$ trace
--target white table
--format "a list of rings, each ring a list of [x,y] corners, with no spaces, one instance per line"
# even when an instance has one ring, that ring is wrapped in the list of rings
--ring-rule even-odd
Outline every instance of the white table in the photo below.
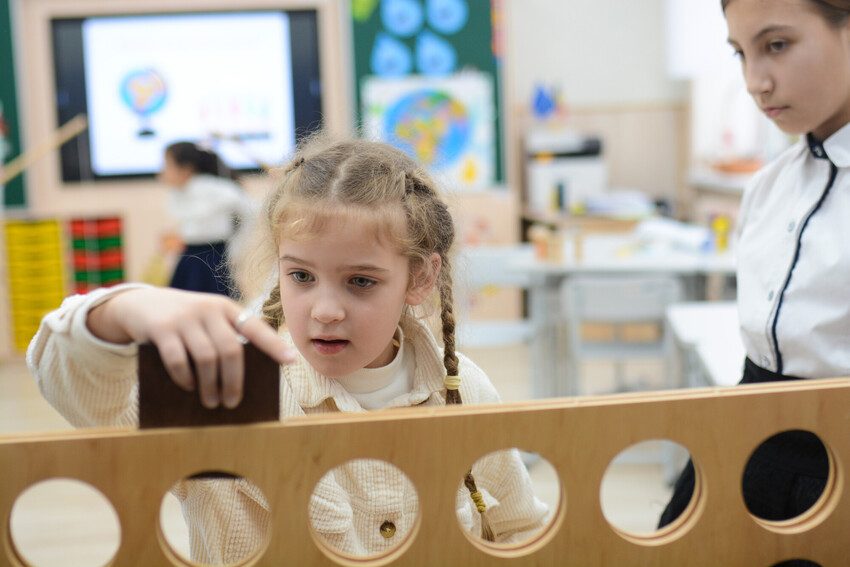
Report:
[[[569,238],[565,244],[563,261],[556,263],[534,259],[523,260],[511,264],[510,268],[528,274],[531,278],[529,293],[529,313],[532,323],[532,386],[535,397],[550,397],[577,394],[574,377],[569,376],[568,354],[563,347],[565,340],[560,288],[565,279],[580,274],[609,275],[672,274],[682,279],[687,299],[704,299],[705,278],[710,275],[734,276],[736,266],[733,252],[703,253],[675,249],[665,246],[646,246],[630,234],[592,234],[581,237],[581,260],[576,259],[574,242]]]
[[[578,247],[572,238],[567,237],[564,247],[563,261],[556,263],[537,260],[529,260],[523,263],[514,264],[514,268],[523,268],[537,274],[554,275],[565,275],[583,273],[604,274],[617,273],[710,273],[735,274],[735,256],[731,250],[722,253],[689,251],[663,244],[645,244],[629,233],[623,234],[590,234],[582,236]],[[581,248],[581,258],[576,260],[576,247]]]
[[[667,309],[667,322],[670,327],[681,359],[686,385],[693,387],[706,386],[731,386],[737,384],[742,377],[745,352],[739,329],[736,302],[691,302],[674,304]]]

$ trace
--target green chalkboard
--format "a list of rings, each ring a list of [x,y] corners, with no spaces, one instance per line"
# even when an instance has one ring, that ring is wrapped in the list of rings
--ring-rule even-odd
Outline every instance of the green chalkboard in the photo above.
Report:
[[[394,84],[423,84],[448,85],[479,99],[487,92],[488,136],[491,156],[487,159],[492,183],[503,181],[499,49],[494,50],[494,11],[498,9],[498,0],[458,0],[352,0],[352,18],[355,66],[357,116],[359,125],[368,132],[376,114],[384,112],[390,116],[394,105],[388,102],[377,108],[368,85],[377,77],[382,87]],[[473,80],[464,82],[460,77],[473,74]],[[483,80],[487,82],[486,89],[479,88]]]
[[[9,0],[0,0],[0,157],[5,162],[19,154],[21,150],[20,141],[14,63],[11,20]],[[24,181],[23,176],[19,176],[5,186],[3,206],[8,207],[21,207],[25,205]]]

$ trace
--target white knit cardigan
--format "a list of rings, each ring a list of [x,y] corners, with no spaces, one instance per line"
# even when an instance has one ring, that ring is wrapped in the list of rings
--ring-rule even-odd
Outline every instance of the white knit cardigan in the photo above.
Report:
[[[45,398],[75,427],[111,426],[138,426],[136,346],[111,344],[94,337],[85,325],[88,310],[132,284],[67,298],[59,308],[45,317],[27,352],[28,364]],[[309,513],[313,528],[329,546],[346,554],[361,556],[378,554],[396,546],[411,531],[418,509],[414,488],[398,469],[382,462],[359,460],[338,467],[320,481],[311,497]],[[270,525],[269,505],[260,490],[245,479],[179,481],[173,491],[181,501],[189,527],[192,560],[209,564],[234,563],[247,558],[263,544]],[[476,462],[472,471],[488,506],[488,517],[498,542],[520,541],[544,526],[548,508],[534,496],[529,476],[516,450],[496,452]],[[281,418],[315,413],[365,411],[339,383],[318,373],[303,360],[281,368],[280,400]],[[415,353],[414,389],[392,401],[387,407],[444,405],[442,352],[428,328],[415,318],[406,315],[401,322],[407,347]],[[459,354],[463,403],[494,403],[500,399],[485,373],[467,358]],[[480,519],[465,489],[459,489],[457,497],[458,518],[464,529],[480,534]],[[392,537],[381,535],[380,526],[391,521],[397,529]]]

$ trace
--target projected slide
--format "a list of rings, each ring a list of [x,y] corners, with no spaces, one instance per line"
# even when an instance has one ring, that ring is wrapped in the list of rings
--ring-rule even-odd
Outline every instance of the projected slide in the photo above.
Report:
[[[92,170],[102,176],[158,172],[164,146],[176,140],[210,142],[231,169],[256,168],[260,163],[279,164],[295,149],[289,19],[285,13],[255,13],[89,18],[83,24],[83,46]]]

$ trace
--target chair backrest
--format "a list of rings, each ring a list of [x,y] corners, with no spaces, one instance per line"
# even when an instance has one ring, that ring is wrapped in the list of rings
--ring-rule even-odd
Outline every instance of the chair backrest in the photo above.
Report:
[[[462,274],[462,279],[469,289],[473,291],[489,286],[527,288],[530,284],[529,274],[511,269],[512,265],[519,262],[533,259],[534,253],[532,247],[527,245],[506,245],[504,246],[480,246],[463,248],[458,254],[457,262],[458,272]]]
[[[569,319],[586,322],[615,323],[664,321],[667,306],[681,299],[683,293],[680,281],[673,276],[657,275],[618,275],[609,277],[589,276],[578,276],[569,278],[562,286],[562,304],[565,309],[564,315]]]
[[[656,275],[617,275],[608,277],[588,276],[576,276],[565,281],[561,289],[568,355],[575,381],[580,375],[580,361],[590,359],[620,361],[641,358],[664,358],[669,354],[671,343],[665,319],[667,306],[682,299],[682,284],[674,276]],[[592,331],[592,324],[602,325],[602,338],[585,336]],[[628,326],[639,329],[638,340],[633,336],[627,338],[626,330]]]
[[[481,246],[464,248],[458,254],[455,273],[457,311],[459,315],[458,334],[458,343],[462,346],[482,347],[491,346],[499,346],[526,341],[530,336],[530,324],[524,319],[490,319],[482,321],[471,321],[470,314],[476,299],[503,289],[523,290],[530,288],[530,274],[511,268],[516,264],[532,259],[534,254],[533,249],[530,245],[506,245],[504,246]]]

